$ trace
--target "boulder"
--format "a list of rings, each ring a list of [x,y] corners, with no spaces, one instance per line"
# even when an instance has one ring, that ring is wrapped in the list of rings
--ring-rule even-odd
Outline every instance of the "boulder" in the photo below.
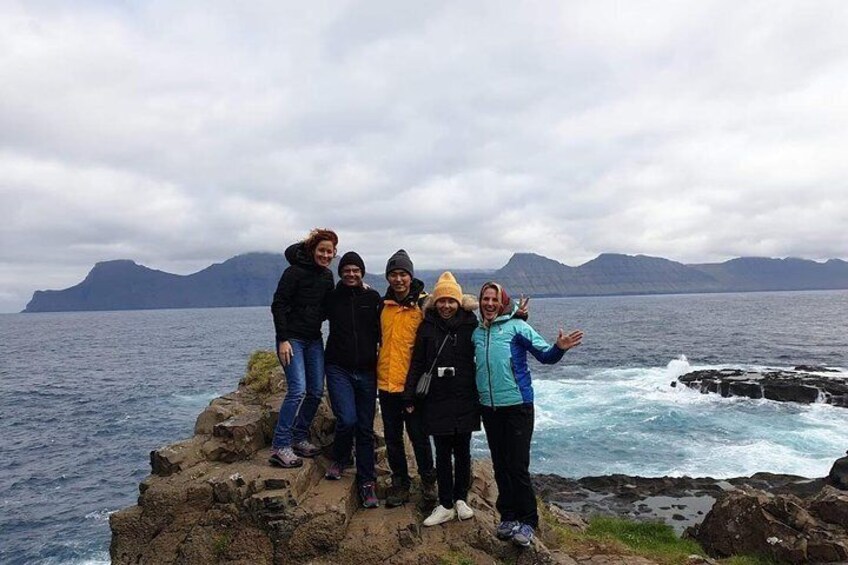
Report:
[[[836,460],[828,475],[827,480],[830,485],[841,490],[848,490],[848,453],[846,456]]]
[[[812,504],[808,510],[806,501],[790,495],[771,495],[766,492],[746,489],[728,492],[719,499],[700,525],[687,530],[686,535],[697,540],[712,557],[728,557],[735,554],[761,554],[780,562],[797,563],[822,562],[838,562],[848,560],[848,532],[844,526],[835,526],[814,516]],[[832,499],[823,499],[818,510],[832,508]]]

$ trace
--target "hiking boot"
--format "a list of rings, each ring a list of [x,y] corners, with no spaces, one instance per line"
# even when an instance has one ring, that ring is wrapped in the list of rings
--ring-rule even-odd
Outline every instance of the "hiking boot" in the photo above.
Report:
[[[409,500],[409,492],[410,488],[409,484],[401,484],[396,486],[392,486],[386,499],[386,507],[391,508],[401,506]]]
[[[359,494],[362,505],[365,508],[376,508],[380,505],[375,490],[375,484],[372,482],[366,482],[359,486]]]
[[[534,537],[534,528],[527,524],[520,524],[512,537],[512,542],[516,545],[522,547],[529,547],[533,541]]]
[[[321,449],[308,441],[304,439],[294,444],[292,448],[295,454],[301,457],[307,458],[311,458],[315,457],[321,453]]]
[[[512,538],[521,524],[516,521],[501,521],[498,525],[496,531],[496,538],[503,540],[508,540]]]
[[[425,503],[435,503],[438,499],[436,481],[435,475],[426,475],[421,477],[422,481],[422,498]]]
[[[303,465],[303,460],[296,455],[291,447],[285,447],[281,448],[272,448],[269,459],[269,463],[273,466],[277,466],[285,468],[295,468]]]
[[[325,479],[330,480],[340,480],[346,467],[338,462],[333,462],[328,468],[325,473]]]
[[[432,526],[444,523],[453,520],[458,515],[455,508],[448,509],[439,504],[423,522],[423,526]]]
[[[474,510],[463,500],[457,500],[454,505],[458,517],[460,521],[470,519],[474,516]]]

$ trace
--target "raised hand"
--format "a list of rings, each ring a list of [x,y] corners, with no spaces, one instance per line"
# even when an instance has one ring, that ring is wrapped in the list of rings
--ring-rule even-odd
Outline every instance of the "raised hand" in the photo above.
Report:
[[[581,330],[574,330],[566,334],[561,327],[556,342],[556,346],[563,350],[567,350],[574,347],[578,346],[582,343],[583,333]]]
[[[524,294],[521,294],[518,304],[518,308],[517,312],[522,318],[526,319],[529,315],[529,306],[528,306],[530,298],[525,296]]]

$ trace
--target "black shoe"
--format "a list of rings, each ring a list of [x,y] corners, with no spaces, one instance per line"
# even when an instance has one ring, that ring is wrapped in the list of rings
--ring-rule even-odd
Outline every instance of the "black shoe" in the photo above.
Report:
[[[400,506],[406,503],[409,499],[409,492],[410,488],[408,484],[395,485],[391,487],[386,500],[386,507],[391,508]]]
[[[436,476],[433,474],[431,475],[425,475],[421,477],[422,483],[422,500],[428,503],[432,503],[438,500]]]

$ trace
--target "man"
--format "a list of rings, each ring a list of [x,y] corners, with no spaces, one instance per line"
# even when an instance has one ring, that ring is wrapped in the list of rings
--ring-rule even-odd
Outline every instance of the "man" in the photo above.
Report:
[[[351,452],[355,441],[356,479],[361,502],[366,509],[379,506],[375,491],[375,475],[373,422],[376,409],[376,374],[377,354],[380,332],[380,315],[381,297],[375,290],[364,287],[362,280],[365,273],[365,264],[356,252],[347,252],[341,259],[338,266],[339,281],[328,299],[329,332],[325,356],[327,386],[333,411],[336,417],[336,429],[333,450],[333,460],[324,477],[329,480],[340,480],[345,468],[351,465]]]
[[[404,426],[412,444],[425,498],[432,501],[436,498],[435,482],[436,478],[430,441],[424,430],[422,415],[420,409],[408,414],[403,394],[417,330],[423,318],[421,305],[426,297],[423,282],[414,277],[413,263],[405,250],[400,249],[387,262],[385,273],[389,286],[383,300],[380,318],[382,341],[379,353],[377,370],[380,408],[383,419],[388,461],[392,474],[392,487],[386,501],[388,507],[399,506],[408,500],[411,481],[408,470],[403,439]]]

